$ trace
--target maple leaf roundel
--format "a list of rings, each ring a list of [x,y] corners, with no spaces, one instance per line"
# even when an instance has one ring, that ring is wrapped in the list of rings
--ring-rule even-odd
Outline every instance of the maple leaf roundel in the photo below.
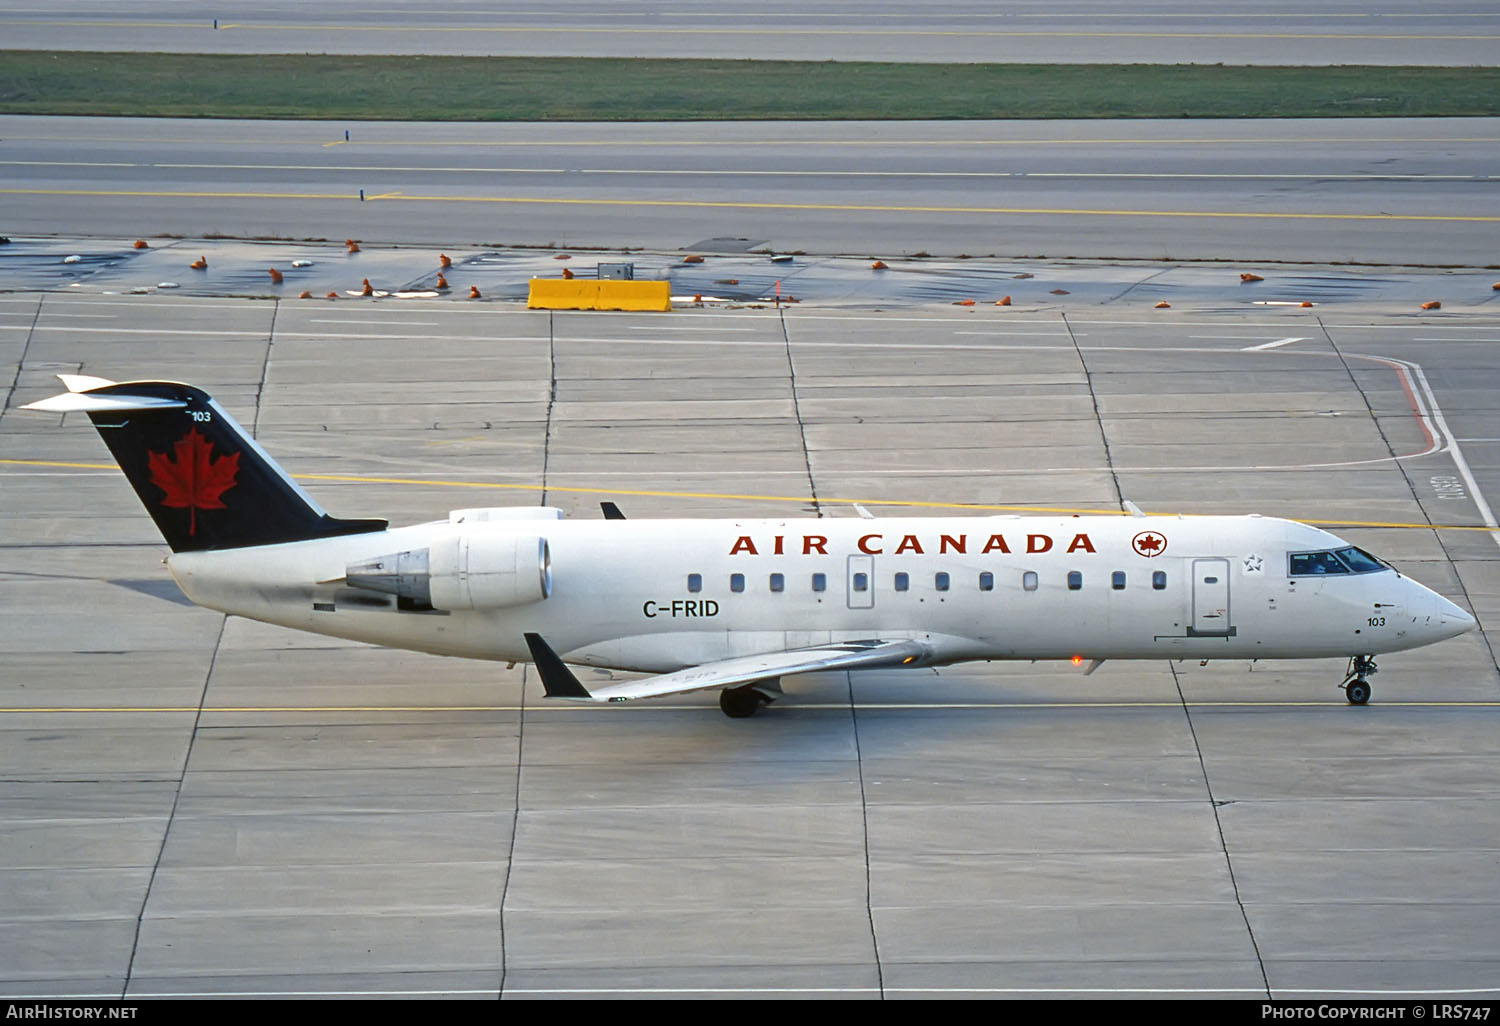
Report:
[[[1141,556],[1152,557],[1160,554],[1166,549],[1167,542],[1164,536],[1160,533],[1148,531],[1137,534],[1132,541],[1132,547]]]
[[[161,506],[190,510],[190,537],[196,534],[196,511],[227,508],[221,500],[221,494],[236,485],[239,453],[212,458],[213,445],[194,428],[172,445],[173,455],[170,459],[167,453],[148,452],[148,467],[152,483],[164,492]]]

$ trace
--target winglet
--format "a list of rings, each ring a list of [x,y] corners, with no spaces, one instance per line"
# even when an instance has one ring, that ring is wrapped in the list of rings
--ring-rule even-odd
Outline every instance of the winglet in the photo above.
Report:
[[[603,501],[600,503],[604,519],[609,520],[624,520],[627,518],[620,509],[617,504],[611,501]]]
[[[539,634],[527,632],[524,636],[543,684],[546,697],[580,700],[594,700],[592,696]]]
[[[1138,506],[1129,500],[1122,500],[1122,504],[1124,511],[1130,514],[1130,516],[1137,518],[1144,518],[1146,515],[1142,512]]]

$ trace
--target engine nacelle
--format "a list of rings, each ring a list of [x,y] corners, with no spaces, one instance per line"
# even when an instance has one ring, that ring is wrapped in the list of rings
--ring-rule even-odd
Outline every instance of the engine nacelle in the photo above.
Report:
[[[448,535],[425,548],[403,551],[347,565],[345,582],[351,587],[396,595],[405,608],[455,611],[505,608],[545,600],[551,593],[550,552],[546,538],[469,532]]]

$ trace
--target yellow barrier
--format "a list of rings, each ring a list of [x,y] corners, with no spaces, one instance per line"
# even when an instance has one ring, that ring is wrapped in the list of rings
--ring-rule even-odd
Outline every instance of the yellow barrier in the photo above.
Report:
[[[616,310],[625,311],[670,311],[670,287],[667,281],[529,279],[528,309]]]

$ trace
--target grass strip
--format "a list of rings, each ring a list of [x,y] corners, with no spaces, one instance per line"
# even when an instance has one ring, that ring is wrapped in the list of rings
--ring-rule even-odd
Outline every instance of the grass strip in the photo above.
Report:
[[[1489,116],[1500,114],[1500,67],[1472,67],[954,64],[571,58],[159,54],[0,50],[0,113],[18,114],[218,118],[463,121],[870,120],[1041,118],[1249,118]]]

